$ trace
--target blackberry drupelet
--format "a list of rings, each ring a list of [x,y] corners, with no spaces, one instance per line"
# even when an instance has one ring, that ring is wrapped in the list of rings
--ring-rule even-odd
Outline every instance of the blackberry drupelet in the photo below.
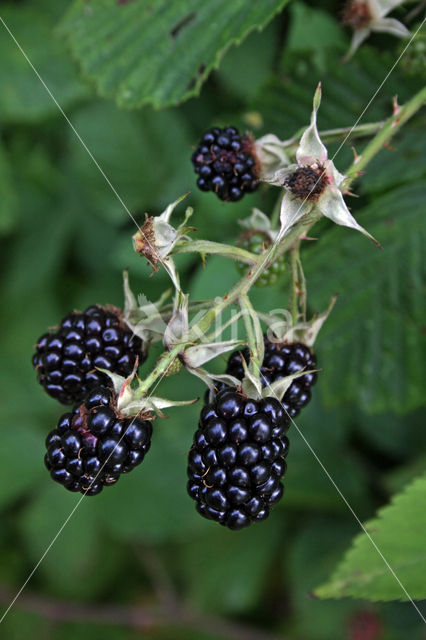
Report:
[[[241,235],[237,243],[241,247],[257,255],[263,254],[271,246],[272,241],[268,234],[260,230],[253,230]],[[284,254],[267,267],[256,281],[255,286],[259,287],[272,286],[277,283],[280,276],[285,270],[285,257]],[[240,262],[236,262],[237,269],[241,275],[245,274],[248,268],[246,264]]]
[[[72,404],[83,399],[88,390],[96,385],[107,384],[109,380],[108,376],[98,371],[96,367],[103,368],[126,377],[132,372],[137,356],[140,364],[146,359],[142,342],[124,323],[121,318],[121,310],[114,307],[103,307],[94,305],[82,312],[72,312],[63,319],[58,331],[44,334],[38,341],[32,361],[37,373],[38,380],[48,394],[65,404]]]
[[[265,352],[261,370],[263,386],[266,386],[277,380],[305,369],[310,370],[317,368],[317,360],[315,355],[309,347],[302,343],[277,343],[269,341],[265,335]],[[295,379],[286,392],[282,401],[285,410],[293,418],[308,404],[311,398],[310,388],[314,385],[317,379],[317,373],[309,373]],[[226,372],[239,379],[244,378],[244,370],[242,364],[242,355],[248,363],[249,357],[248,348],[231,354],[228,361]]]
[[[192,161],[195,171],[198,175],[197,186],[203,191],[213,191],[222,201],[239,201],[245,193],[252,193],[258,188],[258,171],[253,140],[249,135],[240,135],[237,128],[230,126],[223,129],[215,127],[205,133],[192,156]]]
[[[267,518],[271,507],[281,499],[283,492],[282,479],[286,469],[285,459],[289,448],[289,441],[285,435],[290,422],[280,403],[274,397],[255,401],[245,397],[234,388],[227,387],[216,395],[212,403],[206,405],[201,412],[198,429],[195,434],[188,462],[188,480],[187,490],[190,497],[196,501],[196,508],[201,515],[234,530],[241,529],[253,523]]]
[[[45,464],[53,479],[71,491],[80,492],[89,495],[96,495],[106,486],[115,484],[122,473],[127,473],[142,462],[151,445],[152,425],[149,420],[138,418],[122,418],[117,414],[114,392],[107,387],[96,387],[88,393],[83,403],[75,406],[72,412],[63,414],[54,430],[49,433],[46,440],[47,452],[45,456]]]

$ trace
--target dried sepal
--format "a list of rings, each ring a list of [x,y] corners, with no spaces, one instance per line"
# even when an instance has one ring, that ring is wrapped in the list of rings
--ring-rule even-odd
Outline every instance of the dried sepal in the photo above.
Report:
[[[260,231],[266,234],[273,242],[277,236],[277,231],[272,228],[271,221],[269,217],[260,210],[254,207],[250,216],[244,219],[237,221],[241,226],[249,231]]]
[[[286,143],[282,141],[274,134],[267,134],[255,142],[255,149],[259,164],[260,174],[259,179],[270,184],[274,184],[276,172],[283,167],[289,164],[289,160],[286,148]]]
[[[315,314],[309,321],[293,324],[290,312],[285,312],[282,317],[272,313],[268,315],[261,314],[261,319],[267,326],[267,330],[266,334],[269,341],[279,343],[288,343],[301,342],[309,346],[313,346],[319,332],[332,310],[338,297],[336,295],[331,298],[329,305],[326,310],[320,314]]]
[[[294,380],[307,374],[314,373],[319,370],[306,370],[304,369],[294,374],[285,377],[275,381],[270,385],[267,386],[262,389],[262,397],[265,398],[269,397],[273,397],[281,401]]]
[[[189,323],[188,309],[189,301],[189,295],[179,294],[175,305],[175,309],[171,318],[164,332],[163,343],[166,348],[170,350],[177,345],[188,341]]]
[[[124,302],[123,319],[132,332],[142,340],[144,345],[154,341],[161,341],[167,326],[159,310],[165,301],[170,295],[170,290],[163,293],[159,300],[154,303],[150,301],[142,294],[138,295],[138,301],[130,288],[128,272],[123,271]]]
[[[372,32],[388,33],[397,37],[409,37],[410,33],[403,23],[393,18],[385,17],[394,9],[406,0],[349,0],[346,4],[342,12],[342,24],[352,27],[353,31],[353,35],[349,51],[345,57],[344,62],[348,60],[365,40]]]
[[[199,398],[186,401],[178,401],[154,396],[146,395],[147,396],[142,396],[127,404],[120,410],[120,414],[124,416],[132,416],[149,413],[153,413],[162,418],[167,417],[162,413],[162,409],[185,406],[191,405],[197,402]]]
[[[185,365],[190,368],[198,368],[215,358],[228,352],[244,344],[241,340],[229,340],[220,342],[206,343],[187,347],[182,355],[182,359]]]

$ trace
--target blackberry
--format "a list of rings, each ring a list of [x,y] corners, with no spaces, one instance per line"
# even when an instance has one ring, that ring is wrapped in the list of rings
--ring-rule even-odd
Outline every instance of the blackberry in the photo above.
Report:
[[[271,246],[272,242],[268,234],[260,230],[252,230],[242,235],[237,242],[239,246],[257,255],[261,255]],[[285,256],[283,255],[265,269],[262,274],[256,281],[255,286],[262,287],[275,285],[280,276],[285,270]],[[241,275],[245,274],[248,268],[245,263],[236,262],[237,268]]]
[[[256,401],[245,397],[234,388],[227,387],[216,395],[212,403],[205,405],[201,412],[198,429],[195,434],[188,462],[188,494],[196,503],[196,509],[201,515],[233,530],[241,529],[255,522],[268,518],[270,508],[281,499],[283,492],[282,479],[286,470],[285,458],[289,448],[289,441],[285,434],[290,422],[280,403],[274,397]]]
[[[245,193],[252,193],[259,187],[257,161],[254,152],[254,146],[252,137],[248,135],[240,135],[237,128],[230,126],[223,129],[215,127],[205,133],[192,156],[192,161],[195,171],[198,175],[197,185],[201,191],[213,191],[223,201],[239,201]]]
[[[89,391],[83,403],[74,407],[73,411],[62,415],[55,429],[48,434],[46,441],[47,452],[45,456],[45,464],[53,480],[65,486],[68,490],[96,496],[105,486],[115,484],[122,473],[127,473],[142,462],[151,445],[152,425],[149,420],[138,418],[122,418],[117,413],[114,393],[107,387],[100,386]]]
[[[109,377],[99,371],[95,367],[103,368],[126,377],[132,372],[137,356],[140,364],[146,359],[142,342],[124,323],[121,318],[121,310],[111,306],[103,307],[94,305],[82,312],[72,312],[63,319],[58,331],[43,334],[38,341],[32,361],[39,382],[48,394],[64,404],[71,404],[82,400],[89,389],[97,385],[108,383]]]
[[[317,359],[312,350],[303,343],[278,343],[269,341],[265,335],[265,349],[263,362],[261,368],[262,382],[265,387],[277,380],[305,369],[309,370],[317,368]],[[309,373],[295,379],[287,390],[281,402],[285,410],[291,418],[295,417],[309,402],[311,398],[310,388],[314,385],[317,379],[317,373]],[[244,376],[244,371],[242,363],[242,356],[248,363],[249,359],[249,353],[248,348],[231,354],[228,361],[226,372],[241,380]]]

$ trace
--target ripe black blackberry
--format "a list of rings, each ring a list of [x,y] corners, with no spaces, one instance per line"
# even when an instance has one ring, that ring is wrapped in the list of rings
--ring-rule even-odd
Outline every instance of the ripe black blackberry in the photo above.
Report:
[[[237,128],[230,126],[223,129],[215,127],[205,133],[192,156],[192,161],[195,171],[198,175],[197,186],[203,191],[213,191],[222,201],[239,201],[245,193],[254,192],[258,186],[258,172],[253,140],[249,135],[240,135]]]
[[[200,514],[231,529],[237,530],[268,517],[270,508],[281,499],[283,492],[282,478],[286,469],[285,459],[290,443],[285,435],[290,422],[280,403],[274,398],[255,400],[246,398],[234,388],[227,387],[216,395],[212,403],[206,405],[201,412],[198,429],[194,436],[193,445],[189,454],[187,491],[190,497],[196,501],[196,508]]]
[[[141,364],[146,358],[142,342],[124,323],[121,318],[121,310],[111,306],[103,307],[95,305],[88,308],[83,312],[72,312],[63,319],[57,331],[42,335],[38,341],[32,361],[37,373],[38,380],[48,394],[65,404],[70,404],[82,400],[89,389],[97,385],[108,383],[109,377],[99,371],[95,367],[103,368],[126,377],[132,372],[137,356]]]
[[[114,392],[107,387],[96,387],[88,393],[83,403],[75,406],[72,412],[63,414],[54,430],[49,433],[46,440],[47,452],[45,456],[45,464],[53,479],[71,491],[80,492],[89,495],[96,495],[106,486],[116,483],[122,473],[127,473],[142,462],[151,445],[152,425],[149,420],[138,418],[121,418],[117,412]]]
[[[302,343],[277,343],[269,341],[265,335],[265,349],[263,362],[261,367],[262,383],[266,386],[277,380],[305,369],[310,370],[317,368],[317,359],[311,348]],[[314,385],[317,379],[317,373],[308,373],[295,379],[285,393],[282,402],[284,408],[293,419],[309,402],[311,398],[310,388]],[[244,371],[242,363],[242,356],[248,363],[249,357],[248,348],[231,354],[228,361],[226,372],[241,380],[244,376]]]

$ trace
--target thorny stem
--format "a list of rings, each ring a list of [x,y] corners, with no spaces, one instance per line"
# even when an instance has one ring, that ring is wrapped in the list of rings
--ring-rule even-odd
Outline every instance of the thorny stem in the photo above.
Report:
[[[297,257],[298,278],[299,294],[299,304],[302,310],[302,322],[305,323],[307,314],[307,296],[306,281],[303,268],[302,262],[298,250]]]
[[[319,135],[324,144],[342,141],[350,132],[351,138],[368,136],[377,133],[382,128],[386,121],[380,121],[382,122],[360,124],[355,127],[350,127],[338,128],[321,131],[320,130]],[[285,146],[293,147],[297,148],[300,139],[306,128],[307,127],[302,127],[292,138],[285,142]]]
[[[349,181],[344,182],[347,188],[355,178],[358,177],[358,172],[364,169],[372,159],[392,138],[399,130],[426,102],[426,86],[404,105],[396,107],[396,112],[387,120],[382,128],[372,140],[367,145],[359,157],[357,157],[349,168],[346,173],[349,177]]]
[[[159,359],[155,368],[139,385],[139,386],[135,392],[135,398],[145,395],[147,391],[154,383],[159,378],[163,377],[181,351],[184,345],[180,344],[175,346],[169,351],[165,351]]]
[[[314,210],[308,217],[302,218],[289,230],[278,246],[274,244],[269,251],[257,257],[254,265],[232,289],[219,301],[211,306],[193,328],[187,340],[198,342],[200,333],[204,335],[218,315],[248,292],[266,268],[276,259],[295,245],[301,237],[307,235],[309,231],[323,215],[318,211]],[[348,178],[345,182],[345,188],[348,189],[351,183],[368,164],[383,148],[407,121],[426,103],[426,87],[414,95],[404,106],[398,106],[396,112],[382,124],[377,122],[373,127],[381,127],[374,137],[346,171]],[[142,384],[144,392],[167,370],[183,346],[181,344],[165,354],[160,366],[155,369]],[[336,135],[336,130],[330,130],[330,134]],[[352,133],[361,131],[358,126]],[[346,130],[337,130],[342,135]],[[363,134],[367,134],[365,127]]]
[[[298,315],[298,310],[299,302],[298,298],[299,294],[298,273],[298,261],[299,245],[298,243],[289,251],[290,257],[290,291],[291,309],[292,321],[293,325],[297,325]]]

